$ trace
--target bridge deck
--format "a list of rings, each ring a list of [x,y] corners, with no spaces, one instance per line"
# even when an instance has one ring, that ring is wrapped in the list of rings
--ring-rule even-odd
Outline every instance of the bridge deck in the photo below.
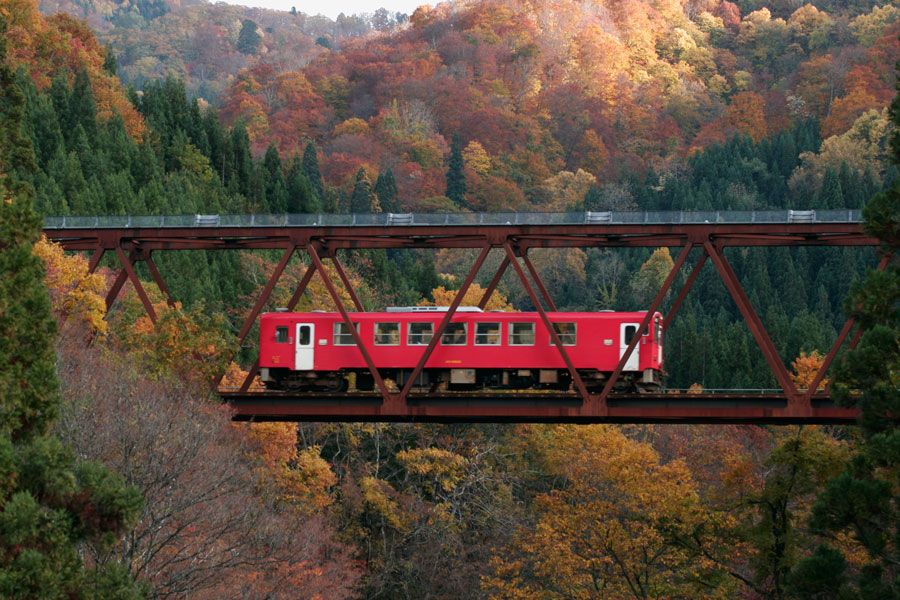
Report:
[[[673,393],[635,394],[611,394],[607,400],[608,409],[604,415],[598,406],[585,405],[575,393],[522,392],[410,394],[405,404],[384,404],[378,392],[358,393],[299,393],[262,391],[258,392],[224,392],[219,395],[230,406],[235,421],[296,421],[459,422],[654,423],[768,423],[776,424],[811,423],[853,423],[858,411],[834,406],[828,396],[813,396],[811,413],[795,415],[790,409],[784,393],[713,393],[693,394]]]

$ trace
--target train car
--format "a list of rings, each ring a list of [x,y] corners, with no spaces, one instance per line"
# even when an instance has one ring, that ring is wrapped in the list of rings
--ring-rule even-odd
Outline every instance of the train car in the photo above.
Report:
[[[417,391],[477,390],[482,389],[569,389],[573,382],[564,362],[538,312],[485,312],[473,307],[461,307],[453,316],[412,389]],[[373,378],[350,330],[337,312],[272,312],[261,316],[259,362],[261,379],[269,389],[292,390],[344,391],[350,386],[359,391],[373,389]],[[381,312],[350,313],[351,319],[381,376],[403,386],[424,352],[447,309],[443,307],[400,307]],[[647,312],[552,312],[547,314],[584,383],[593,391],[601,388],[616,366]],[[617,389],[648,391],[660,387],[663,366],[662,315],[656,312],[628,360],[617,384]]]

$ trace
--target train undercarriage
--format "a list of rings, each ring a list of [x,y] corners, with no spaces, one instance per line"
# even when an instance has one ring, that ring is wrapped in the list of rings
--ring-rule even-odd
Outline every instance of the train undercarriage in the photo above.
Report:
[[[566,369],[424,369],[411,387],[412,393],[427,393],[452,391],[515,390],[533,390],[566,391],[574,389],[571,375]],[[333,371],[295,371],[287,369],[261,369],[261,377],[267,388],[280,391],[336,392],[355,391],[371,391],[375,389],[374,379],[368,369],[360,369]],[[647,369],[641,372],[622,372],[614,387],[614,391],[646,393],[658,391],[662,384],[660,371]],[[579,369],[579,374],[590,392],[600,392],[611,373],[592,369]],[[390,388],[402,388],[412,373],[412,369],[383,369],[378,372]]]

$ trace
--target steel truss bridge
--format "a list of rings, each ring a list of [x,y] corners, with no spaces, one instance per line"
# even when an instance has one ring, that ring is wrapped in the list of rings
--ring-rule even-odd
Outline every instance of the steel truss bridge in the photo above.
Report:
[[[286,307],[293,310],[313,276],[319,276],[356,342],[376,383],[375,393],[290,393],[249,390],[258,369],[254,365],[239,390],[219,393],[238,420],[476,422],[518,422],[847,423],[856,420],[856,410],[834,406],[827,389],[817,392],[841,346],[855,347],[861,335],[852,318],[844,324],[808,390],[797,388],[724,253],[726,248],[789,246],[879,246],[861,227],[859,211],[822,211],[507,213],[333,215],[205,215],[130,217],[52,217],[45,220],[44,234],[67,250],[90,252],[89,270],[93,273],[106,253],[116,254],[120,267],[105,300],[109,309],[127,281],[131,283],[153,323],[158,318],[134,266],[144,261],[152,278],[171,305],[175,303],[152,257],[153,252],[191,250],[281,250],[281,259],[242,322],[237,338],[243,343],[294,253],[307,254],[310,264]],[[649,306],[639,332],[644,331],[686,265],[689,272],[665,315],[664,328],[672,322],[702,269],[710,262],[735,302],[780,389],[765,391],[668,392],[649,394],[621,394],[612,390],[641,335],[635,335],[600,393],[590,393],[572,364],[564,345],[555,345],[572,377],[573,391],[567,393],[499,392],[417,394],[410,389],[492,249],[504,255],[480,301],[484,308],[508,268],[514,271],[548,330],[553,331],[546,311],[556,311],[554,300],[527,254],[534,248],[651,248],[680,247],[672,269]],[[374,367],[369,348],[351,324],[351,313],[365,310],[338,257],[339,250],[407,248],[428,249],[457,248],[478,250],[473,264],[403,389],[390,388]],[[353,305],[345,305],[337,286],[344,287]],[[878,269],[885,269],[890,255],[883,253]],[[329,260],[337,279],[323,267]]]

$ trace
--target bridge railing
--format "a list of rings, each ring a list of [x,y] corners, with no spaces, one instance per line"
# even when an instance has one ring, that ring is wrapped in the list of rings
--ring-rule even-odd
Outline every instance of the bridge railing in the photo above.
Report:
[[[863,218],[859,209],[839,210],[771,210],[749,211],[598,211],[557,213],[547,212],[481,213],[391,213],[357,214],[314,213],[306,214],[260,214],[224,215],[212,214],[119,216],[51,216],[44,219],[44,229],[112,229],[135,228],[254,227],[390,226],[468,226],[501,225],[666,224],[703,224],[726,223],[732,224],[843,223],[858,223]]]

